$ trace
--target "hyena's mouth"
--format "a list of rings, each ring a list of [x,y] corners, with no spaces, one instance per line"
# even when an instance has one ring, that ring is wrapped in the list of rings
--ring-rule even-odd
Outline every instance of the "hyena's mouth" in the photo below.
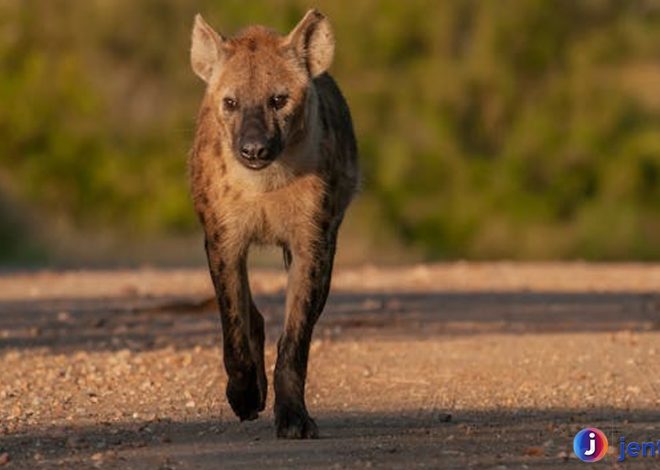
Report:
[[[274,159],[264,160],[266,159],[253,160],[249,160],[241,157],[239,160],[245,167],[249,169],[258,171],[264,169],[269,166],[273,163]]]

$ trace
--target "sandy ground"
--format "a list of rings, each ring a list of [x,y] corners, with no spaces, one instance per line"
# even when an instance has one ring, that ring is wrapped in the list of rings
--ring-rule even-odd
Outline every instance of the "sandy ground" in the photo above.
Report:
[[[224,398],[225,375],[221,365],[219,320],[209,299],[210,285],[204,270],[8,273],[0,277],[0,468],[141,468],[147,469],[246,468],[586,468],[571,452],[573,434],[585,426],[597,426],[608,435],[612,451],[599,466],[610,468],[659,468],[660,456],[616,463],[617,439],[660,441],[660,265],[529,264],[457,264],[381,269],[370,267],[338,270],[328,305],[314,336],[307,392],[307,404],[320,429],[321,438],[314,441],[284,441],[274,438],[271,388],[268,408],[256,422],[238,423]],[[256,271],[251,280],[267,324],[267,366],[272,374],[275,344],[282,322],[284,276],[280,272]]]

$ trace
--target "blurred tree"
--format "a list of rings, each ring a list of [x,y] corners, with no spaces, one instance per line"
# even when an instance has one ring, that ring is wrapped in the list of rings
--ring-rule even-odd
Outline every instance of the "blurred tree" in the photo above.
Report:
[[[519,258],[660,259],[660,206],[660,3],[653,0],[626,2],[613,0],[469,1],[389,0],[341,1],[319,4],[334,24],[339,45],[333,70],[352,105],[365,171],[365,197],[382,219],[380,225],[360,227],[365,236],[384,228],[429,258]],[[203,90],[188,67],[189,29],[196,10],[228,35],[244,24],[262,23],[286,32],[307,9],[303,0],[273,1],[98,0],[74,3],[62,0],[0,0],[0,190],[38,209],[44,227],[57,220],[82,230],[101,230],[148,235],[191,232],[196,226],[188,199],[185,175],[185,156],[192,137],[195,111]]]

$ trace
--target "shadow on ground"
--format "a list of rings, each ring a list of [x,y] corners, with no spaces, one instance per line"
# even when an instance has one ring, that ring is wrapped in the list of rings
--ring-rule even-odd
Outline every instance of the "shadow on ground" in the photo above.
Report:
[[[395,336],[413,336],[420,339],[442,335],[476,335],[486,333],[530,333],[636,331],[656,330],[660,328],[660,297],[655,293],[543,293],[521,292],[487,293],[480,292],[456,293],[431,292],[425,293],[348,293],[336,292],[331,295],[315,335],[328,335],[340,341],[344,330],[356,330],[362,335],[377,333],[383,340]],[[55,299],[0,302],[0,349],[46,347],[55,351],[132,349],[141,350],[170,346],[189,347],[200,344],[217,344],[220,337],[218,315],[213,301],[202,298],[146,297],[107,298]],[[266,320],[268,339],[277,339],[282,324],[284,297],[279,294],[258,296],[257,302]]]
[[[471,467],[475,456],[479,456],[479,468],[512,468],[532,468],[581,468],[584,464],[571,457],[572,438],[577,431],[586,426],[597,426],[607,434],[614,453],[620,436],[625,435],[628,440],[651,441],[660,419],[660,410],[626,410],[597,408],[588,410],[549,409],[545,410],[526,409],[486,412],[463,410],[448,419],[445,414],[434,410],[404,410],[396,414],[371,413],[324,415],[316,417],[322,431],[321,439],[313,441],[285,441],[275,439],[269,416],[256,421],[243,423],[219,420],[183,422],[160,421],[135,423],[108,423],[101,426],[35,429],[29,433],[0,438],[0,448],[9,453],[16,468],[31,468],[36,464],[82,468],[86,464],[112,468],[257,468],[261,463],[273,468],[349,468],[387,465],[391,468],[458,468]],[[635,468],[656,468],[657,459],[637,459]],[[617,459],[613,453],[605,458],[612,463]]]

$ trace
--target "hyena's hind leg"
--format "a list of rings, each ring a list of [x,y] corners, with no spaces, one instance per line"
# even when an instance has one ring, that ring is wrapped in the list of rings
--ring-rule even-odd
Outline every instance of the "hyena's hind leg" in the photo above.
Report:
[[[265,374],[263,360],[263,320],[251,301],[246,272],[246,256],[224,256],[220,243],[210,244],[206,244],[209,267],[215,289],[221,317],[223,340],[223,359],[228,378],[226,395],[233,411],[242,420],[252,420],[258,418],[258,412],[264,409],[266,394]]]
[[[274,378],[275,400],[275,418],[278,437],[291,438],[318,438],[318,429],[313,419],[309,416],[305,403],[305,385],[310,344],[314,326],[323,309],[329,291],[335,250],[336,230],[322,241],[310,243],[317,248],[314,256],[306,256],[294,251],[289,273],[286,303],[286,314],[284,331],[278,342],[278,354]]]

